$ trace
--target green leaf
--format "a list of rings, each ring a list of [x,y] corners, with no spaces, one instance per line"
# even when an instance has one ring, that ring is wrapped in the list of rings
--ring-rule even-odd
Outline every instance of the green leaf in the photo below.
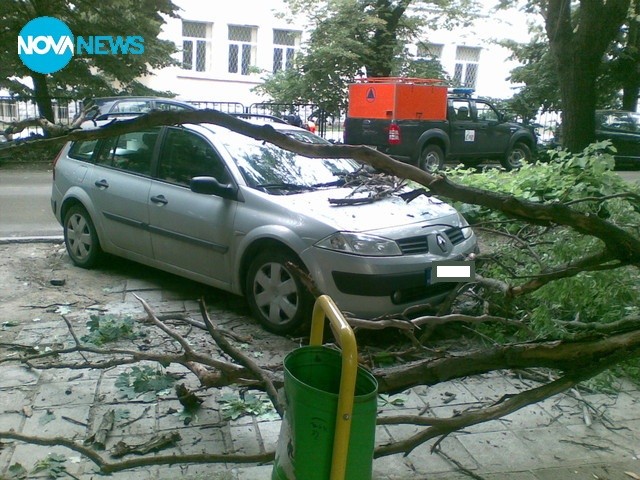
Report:
[[[52,411],[48,410],[40,417],[39,422],[39,424],[43,426],[47,424],[56,419],[55,415]]]
[[[20,480],[27,479],[27,470],[19,463],[13,463],[8,469],[8,473],[7,480]]]

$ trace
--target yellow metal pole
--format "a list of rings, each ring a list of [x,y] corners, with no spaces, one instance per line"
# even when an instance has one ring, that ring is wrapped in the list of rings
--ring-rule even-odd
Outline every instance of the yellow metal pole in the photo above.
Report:
[[[353,409],[357,371],[357,347],[354,333],[344,317],[333,301],[329,296],[323,295],[317,299],[313,310],[310,345],[322,345],[323,341],[324,319],[328,317],[336,339],[342,351],[342,359],[341,376],[334,439],[330,480],[345,480],[347,459]]]

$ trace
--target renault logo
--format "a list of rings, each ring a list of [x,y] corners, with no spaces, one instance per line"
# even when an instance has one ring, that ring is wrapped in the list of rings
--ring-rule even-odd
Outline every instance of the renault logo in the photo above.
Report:
[[[442,251],[443,253],[447,251],[447,243],[445,239],[442,235],[438,234],[436,236],[436,242],[438,246]]]

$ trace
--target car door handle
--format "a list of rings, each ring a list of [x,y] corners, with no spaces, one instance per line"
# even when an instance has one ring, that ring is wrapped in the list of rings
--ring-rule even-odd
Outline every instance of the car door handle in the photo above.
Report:
[[[150,199],[152,202],[158,204],[165,205],[169,202],[168,201],[163,195],[158,195],[156,196],[152,196]]]
[[[99,188],[104,189],[108,188],[109,186],[108,182],[104,179],[99,180],[95,181],[95,186]]]

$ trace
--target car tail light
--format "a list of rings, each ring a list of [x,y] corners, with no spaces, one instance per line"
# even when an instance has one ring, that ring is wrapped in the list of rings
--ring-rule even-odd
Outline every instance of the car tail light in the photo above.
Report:
[[[392,122],[389,127],[388,134],[388,143],[391,145],[397,145],[401,143],[400,130],[398,124],[394,122]]]
[[[55,182],[55,169],[56,165],[62,154],[65,148],[64,146],[63,146],[58,153],[54,159],[52,165],[52,171],[53,179]]]

